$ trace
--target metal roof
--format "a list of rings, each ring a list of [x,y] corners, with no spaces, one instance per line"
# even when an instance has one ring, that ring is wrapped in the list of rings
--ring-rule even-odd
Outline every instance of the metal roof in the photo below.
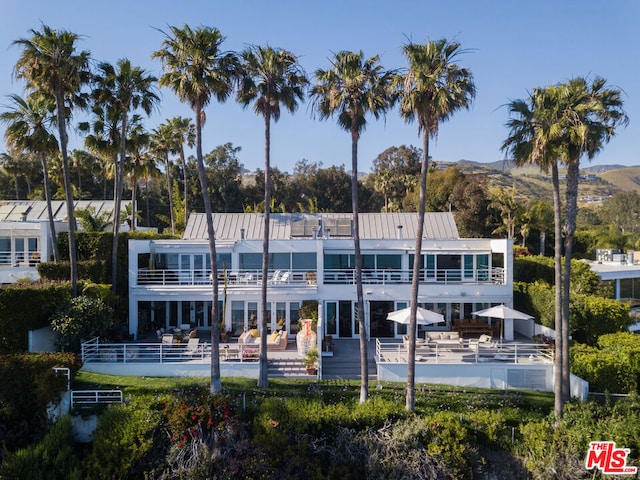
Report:
[[[297,213],[287,214],[271,213],[270,218],[270,239],[277,240],[296,238],[312,238],[312,227],[317,227],[317,236],[324,235],[324,230],[328,228],[330,238],[352,238],[351,213],[341,213],[303,214]],[[361,213],[359,217],[361,239],[397,239],[401,229],[401,238],[415,238],[418,221],[418,213]],[[238,240],[242,238],[249,240],[262,240],[264,230],[264,214],[242,213],[213,213],[213,225],[217,240]],[[450,212],[425,213],[425,221],[423,239],[458,239],[459,235],[453,216]],[[208,239],[205,213],[190,214],[190,216],[182,238],[190,240]]]
[[[27,221],[48,220],[46,201],[13,200],[7,201],[0,201],[0,221]],[[107,212],[111,215],[113,208],[113,200],[76,200],[74,203],[74,210],[81,209],[85,209],[90,206],[94,208],[97,215]],[[51,202],[54,219],[65,221],[67,220],[67,210],[65,201],[55,200]],[[126,204],[131,203],[128,201],[122,201],[121,206],[122,210]]]

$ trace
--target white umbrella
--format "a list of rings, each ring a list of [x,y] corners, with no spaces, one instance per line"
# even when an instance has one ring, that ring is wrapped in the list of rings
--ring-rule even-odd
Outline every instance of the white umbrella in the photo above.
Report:
[[[427,325],[436,324],[444,321],[443,315],[421,307],[417,307],[416,318],[417,325]],[[410,308],[408,307],[403,309],[391,312],[387,314],[387,319],[400,324],[410,324]]]
[[[472,314],[484,317],[497,318],[503,319],[503,322],[501,322],[501,326],[500,339],[502,343],[504,324],[504,319],[517,319],[526,320],[533,319],[533,317],[527,314],[514,309],[508,307],[503,304],[496,306],[492,307],[480,311],[472,312]]]
[[[533,317],[525,313],[507,307],[503,304],[479,311],[472,312],[472,314],[484,317],[488,317],[506,319],[521,319],[525,320],[529,319],[533,319]]]

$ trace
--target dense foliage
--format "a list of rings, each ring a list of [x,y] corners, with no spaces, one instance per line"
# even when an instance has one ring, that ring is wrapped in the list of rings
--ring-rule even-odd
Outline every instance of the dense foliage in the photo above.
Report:
[[[99,298],[82,295],[72,299],[51,317],[51,328],[59,335],[58,344],[62,350],[79,352],[81,341],[91,339],[95,337],[106,337],[114,325],[113,309]]]
[[[22,352],[28,349],[28,330],[35,330],[49,325],[49,319],[63,303],[71,298],[70,284],[57,284],[46,282],[33,282],[31,283],[18,283],[0,288],[0,353],[15,352]]]
[[[373,391],[367,404],[358,404],[358,384],[338,381],[315,383],[273,380],[271,389],[259,389],[248,379],[225,379],[225,393],[211,397],[205,385],[183,380],[171,380],[176,388],[161,379],[127,379],[83,374],[80,378],[99,380],[101,389],[125,385],[127,405],[111,407],[100,416],[93,444],[79,449],[65,432],[66,424],[52,433],[59,443],[56,455],[46,456],[53,465],[58,457],[66,458],[71,474],[81,470],[82,478],[245,479],[267,478],[350,479],[373,478],[455,479],[486,478],[501,479],[600,478],[583,467],[589,441],[607,439],[632,450],[629,464],[636,464],[640,447],[640,399],[634,397],[603,406],[592,402],[567,405],[564,417],[555,428],[551,413],[553,402],[550,394],[468,389],[420,385],[416,392],[416,414],[404,410],[404,384],[385,384]],[[0,475],[16,472],[20,461],[50,452],[52,443],[48,438],[28,452],[10,455]],[[83,383],[82,388],[96,388],[95,383]],[[69,447],[75,447],[75,458]]]
[[[46,410],[47,406],[50,402],[57,402],[62,391],[67,389],[67,381],[65,377],[56,375],[52,368],[57,366],[70,368],[71,376],[75,376],[80,366],[74,355],[68,354],[17,354],[0,356],[0,421],[0,441],[6,449],[13,450],[23,447],[42,438],[49,426]]]

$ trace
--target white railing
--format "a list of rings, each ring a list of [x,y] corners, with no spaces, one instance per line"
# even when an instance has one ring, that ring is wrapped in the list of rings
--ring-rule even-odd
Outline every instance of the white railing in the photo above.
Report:
[[[71,393],[71,408],[78,407],[85,407],[100,404],[104,404],[123,403],[123,392],[120,390],[73,390]]]
[[[208,269],[184,270],[154,269],[142,268],[137,271],[137,285],[210,285],[212,281],[212,272]],[[273,285],[299,285],[304,284],[317,285],[317,275],[316,271],[300,270],[284,270],[278,269],[269,271],[268,284]],[[218,282],[219,286],[225,285],[232,288],[239,286],[261,286],[262,276],[261,270],[242,270],[238,271],[218,272]]]
[[[473,283],[482,284],[486,283],[495,284],[504,284],[504,269],[497,267],[490,269],[480,269],[464,272],[460,268],[454,269],[426,269],[421,274],[420,282],[447,284]],[[408,284],[412,282],[413,270],[393,269],[378,270],[374,269],[363,269],[362,276],[362,284]],[[355,284],[355,269],[325,269],[324,274],[324,284]]]
[[[0,252],[0,266],[7,267],[35,267],[40,261],[40,251],[30,252],[28,257],[23,253],[5,250]]]
[[[101,362],[126,364],[127,363],[170,363],[190,361],[210,362],[211,354],[211,343],[200,343],[196,346],[185,344],[142,343],[130,344],[100,343],[97,338],[83,343],[81,347],[81,355],[83,363],[96,363]],[[256,345],[244,344],[221,344],[220,349],[220,360],[235,360],[242,362],[257,361],[259,357],[260,346]]]
[[[424,362],[435,363],[478,363],[493,362],[521,364],[534,363],[553,363],[553,350],[549,345],[541,344],[535,344],[514,343],[490,345],[486,346],[465,341],[459,345],[447,345],[416,343],[416,363]],[[401,342],[396,343],[382,342],[376,338],[376,361],[380,363],[408,363],[408,346]]]

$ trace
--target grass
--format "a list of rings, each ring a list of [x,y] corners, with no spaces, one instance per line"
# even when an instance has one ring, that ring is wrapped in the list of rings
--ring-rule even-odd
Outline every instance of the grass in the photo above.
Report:
[[[538,416],[545,416],[553,410],[553,394],[546,392],[511,390],[495,390],[441,385],[417,384],[415,393],[416,413],[427,414],[439,411],[471,412],[479,410],[489,410],[500,409],[511,414],[514,420],[528,413]],[[361,386],[357,380],[328,380],[317,382],[306,380],[276,378],[270,379],[268,388],[258,388],[254,379],[226,377],[222,379],[224,391],[233,396],[242,396],[248,402],[255,402],[267,398],[279,398],[284,399],[305,398],[327,404],[345,403],[349,405],[357,405]],[[122,389],[126,397],[162,393],[192,387],[208,388],[209,382],[207,378],[145,377],[113,376],[84,372],[80,372],[73,383],[73,389]],[[394,405],[400,410],[404,410],[406,391],[406,383],[379,382],[370,384],[370,398],[374,401],[381,401]]]

